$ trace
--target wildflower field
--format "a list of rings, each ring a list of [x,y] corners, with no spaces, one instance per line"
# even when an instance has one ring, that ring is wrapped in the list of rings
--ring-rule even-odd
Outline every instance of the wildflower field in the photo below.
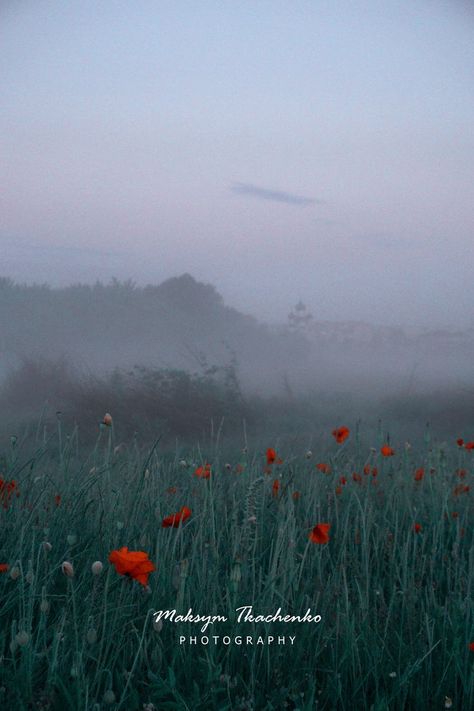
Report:
[[[231,446],[215,439],[206,445],[164,447],[160,440],[151,445],[116,442],[112,417],[105,415],[95,446],[81,446],[77,430],[66,431],[60,420],[54,434],[34,433],[22,440],[13,438],[0,454],[0,708],[16,710],[180,710],[361,709],[474,709],[474,568],[472,487],[474,446],[469,440],[435,442],[429,434],[410,445],[389,436],[385,425],[367,437],[357,424],[340,423],[311,444],[311,450],[290,448],[281,440]],[[220,615],[222,619],[207,626],[156,618],[155,611],[175,610],[184,616],[189,610],[198,615]],[[304,615],[309,610],[320,622],[258,622],[258,615]],[[251,605],[257,621],[238,621],[236,609]]]

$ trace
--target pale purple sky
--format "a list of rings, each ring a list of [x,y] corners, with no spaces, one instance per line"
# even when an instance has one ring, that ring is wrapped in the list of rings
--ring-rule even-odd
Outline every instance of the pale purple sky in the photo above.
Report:
[[[173,1],[10,0],[0,3],[1,162],[0,274],[22,281],[47,281],[55,285],[115,277],[145,284],[186,272],[217,287],[229,304],[268,320],[284,319],[294,302],[302,298],[320,319],[354,319],[425,326],[474,324],[474,11],[470,2],[426,0],[357,2],[304,0]]]

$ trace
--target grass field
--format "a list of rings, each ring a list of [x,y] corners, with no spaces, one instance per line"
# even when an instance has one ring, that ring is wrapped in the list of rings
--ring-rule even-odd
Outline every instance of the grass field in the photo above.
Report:
[[[81,448],[75,431],[65,433],[61,421],[51,437],[36,433],[21,441],[13,439],[1,456],[0,625],[0,709],[33,709],[210,710],[331,709],[474,709],[474,620],[473,613],[474,569],[472,485],[474,451],[455,443],[432,442],[428,431],[418,442],[388,441],[386,427],[367,438],[349,421],[350,435],[339,444],[329,430],[309,452],[292,450],[277,440],[232,447],[215,439],[204,447],[177,446],[172,452],[160,445],[117,444],[113,426],[102,426],[95,446]],[[131,567],[129,576],[118,572],[108,555],[123,547],[146,553],[156,569],[138,579]],[[320,614],[320,623],[237,622],[235,609],[252,604],[255,614]],[[156,621],[153,611],[174,609],[184,614],[191,608],[195,614],[227,617],[201,633],[201,624]],[[191,511],[178,526],[163,527],[163,520],[184,508]],[[286,636],[286,644],[268,643],[268,637]],[[384,457],[380,449],[389,443],[395,454]],[[331,525],[316,531],[316,543],[309,537],[317,524]],[[197,644],[178,641],[196,635]],[[239,645],[238,636],[254,640]]]

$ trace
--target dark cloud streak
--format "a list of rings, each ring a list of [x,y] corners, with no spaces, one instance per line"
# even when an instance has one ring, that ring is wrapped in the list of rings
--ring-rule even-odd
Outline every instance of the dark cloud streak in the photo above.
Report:
[[[251,184],[238,182],[233,184],[230,189],[234,193],[239,195],[248,196],[269,201],[289,204],[299,206],[304,206],[318,204],[324,204],[324,201],[297,195],[283,191],[273,190],[257,186]]]

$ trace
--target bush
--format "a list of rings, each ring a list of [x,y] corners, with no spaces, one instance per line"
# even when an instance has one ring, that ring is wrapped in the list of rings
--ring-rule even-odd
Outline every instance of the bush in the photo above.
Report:
[[[138,431],[142,435],[156,436],[156,432],[172,436],[199,436],[209,431],[209,427],[232,426],[252,417],[240,390],[235,365],[203,367],[201,372],[192,373],[176,369],[159,369],[135,366],[130,372],[116,369],[105,376],[81,375],[63,360],[54,363],[44,360],[26,361],[7,377],[2,388],[2,400],[7,405],[5,416],[9,425],[14,419],[22,421],[36,417],[47,402],[47,417],[51,418],[56,411],[61,411],[64,418],[78,424],[82,435],[93,436],[97,431],[97,426],[106,411],[111,412],[119,427],[119,437],[127,437]]]

